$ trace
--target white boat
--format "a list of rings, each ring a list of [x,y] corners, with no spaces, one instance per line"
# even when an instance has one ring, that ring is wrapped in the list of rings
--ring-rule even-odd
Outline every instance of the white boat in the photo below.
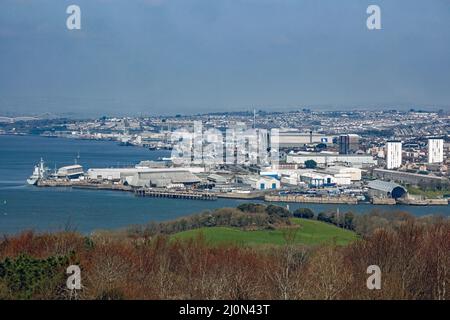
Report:
[[[44,162],[42,158],[41,157],[40,163],[36,165],[35,165],[33,173],[27,180],[27,183],[31,185],[36,185],[39,180],[47,177],[48,169],[44,166]]]

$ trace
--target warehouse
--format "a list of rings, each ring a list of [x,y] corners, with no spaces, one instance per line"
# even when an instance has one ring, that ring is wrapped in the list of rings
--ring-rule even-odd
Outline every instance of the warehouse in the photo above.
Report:
[[[400,183],[405,183],[415,185],[425,184],[426,185],[437,185],[442,184],[448,182],[448,180],[442,177],[437,177],[437,176],[421,174],[405,172],[392,170],[380,169],[373,169],[373,176],[380,179],[396,181]]]
[[[217,174],[210,174],[209,176],[208,174],[207,180],[210,182],[218,184],[225,184],[229,182],[229,180],[225,176]]]
[[[167,169],[164,171],[142,172],[136,173],[132,176],[127,177],[125,181],[129,185],[135,187],[152,187],[165,188],[170,187],[174,185],[183,186],[195,185],[201,182],[199,178],[187,170],[183,171],[175,169]]]
[[[146,169],[130,168],[96,168],[92,169],[87,170],[87,176],[89,180],[102,180],[115,181],[119,181],[125,176],[132,176],[137,172],[145,170]]]
[[[369,197],[389,198],[393,198],[395,199],[400,198],[406,195],[407,191],[404,187],[398,184],[391,182],[379,180],[373,180],[368,183],[369,193]]]
[[[351,185],[351,179],[349,174],[336,174],[334,175],[316,172],[306,172],[301,174],[300,175],[300,180],[306,183],[312,187],[319,187],[330,186],[339,185],[337,186],[346,185]]]
[[[87,175],[88,179],[101,181],[105,180],[110,181],[125,181],[127,177],[132,177],[138,173],[159,173],[179,171],[184,172],[190,172],[198,170],[196,167],[188,168],[150,168],[139,167],[135,168],[96,168],[87,170]]]
[[[243,182],[246,184],[250,185],[253,189],[260,190],[275,189],[279,189],[280,187],[280,181],[277,179],[269,177],[257,176],[246,176],[248,177],[244,177]]]
[[[299,164],[304,165],[306,161],[311,160],[315,161],[318,165],[324,167],[335,164],[339,163],[348,165],[359,168],[367,167],[376,165],[376,162],[371,155],[341,155],[337,154],[317,153],[310,153],[306,154],[291,154],[287,155],[286,162],[289,163],[295,163]]]
[[[315,133],[309,132],[304,132],[286,131],[284,132],[279,132],[278,139],[278,143],[280,148],[294,148],[303,146],[309,144],[319,143],[328,144],[333,144],[333,136]]]
[[[360,181],[362,176],[362,170],[358,168],[339,166],[333,166],[325,169],[324,171],[328,173],[333,175],[340,174],[347,174],[351,177],[351,181]]]

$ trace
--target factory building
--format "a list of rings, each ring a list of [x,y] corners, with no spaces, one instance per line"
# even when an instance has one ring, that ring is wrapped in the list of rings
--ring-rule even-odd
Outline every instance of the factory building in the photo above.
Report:
[[[226,176],[215,174],[211,174],[207,176],[207,180],[212,183],[219,184],[225,184],[229,182],[229,181]]]
[[[393,169],[401,167],[402,163],[402,145],[401,141],[388,141],[386,144],[386,168],[389,169]]]
[[[368,187],[369,189],[368,193],[370,197],[387,198],[393,198],[395,199],[403,197],[408,192],[405,188],[398,184],[391,182],[379,180],[373,180],[368,183]]]
[[[298,175],[291,175],[287,176],[282,176],[280,180],[282,184],[293,186],[298,186],[300,181]]]
[[[341,186],[346,185],[351,185],[351,179],[349,174],[337,174],[333,175],[324,173],[314,172],[306,172],[300,174],[300,181],[301,181],[307,184],[311,187],[318,187],[333,186],[337,185]]]
[[[328,173],[333,175],[340,174],[349,175],[351,181],[360,181],[362,177],[362,170],[358,168],[339,166],[333,166],[326,168],[324,171]]]
[[[268,177],[258,176],[249,176],[243,178],[243,182],[246,184],[250,185],[253,189],[260,190],[279,189],[280,187],[280,181],[277,179]]]
[[[295,148],[303,146],[309,144],[317,144],[321,143],[329,145],[333,143],[333,136],[309,132],[303,133],[305,132],[289,131],[279,132],[278,138],[279,148]]]
[[[87,178],[90,180],[97,180],[120,181],[122,177],[131,176],[140,171],[146,169],[130,168],[95,168],[91,169],[88,169],[87,174]]]
[[[90,180],[96,180],[103,181],[101,180],[114,181],[124,181],[128,177],[132,177],[138,173],[152,173],[154,172],[159,173],[179,171],[182,172],[199,173],[204,171],[204,168],[194,167],[190,167],[182,168],[184,167],[176,168],[153,168],[137,167],[135,168],[95,168],[87,170],[87,178]]]
[[[373,169],[373,176],[380,179],[396,181],[400,183],[405,183],[415,185],[423,184],[427,185],[431,185],[442,184],[449,181],[442,177],[432,176],[434,175],[428,175],[399,171],[380,169]]]
[[[140,172],[136,173],[132,176],[126,177],[125,182],[129,185],[133,187],[150,187],[165,188],[169,188],[173,186],[185,186],[194,185],[200,183],[201,181],[197,176],[186,170],[185,171],[179,170],[169,169],[162,171],[144,172]]]
[[[306,153],[302,154],[291,154],[287,155],[286,160],[287,163],[293,163],[305,165],[303,164],[308,160],[314,160],[318,165],[323,167],[330,166],[337,164],[344,164],[352,166],[352,167],[361,168],[373,166],[377,164],[376,160],[370,155],[343,155],[324,153]]]
[[[442,139],[428,139],[428,163],[442,163],[444,160],[444,140]]]

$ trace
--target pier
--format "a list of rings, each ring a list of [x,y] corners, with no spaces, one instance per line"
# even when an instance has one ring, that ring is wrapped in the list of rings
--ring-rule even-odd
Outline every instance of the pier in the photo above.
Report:
[[[434,206],[447,206],[448,204],[448,199],[443,198],[441,199],[437,198],[433,199],[414,199],[408,198],[406,199],[399,199],[398,203],[406,205],[421,206],[433,205]]]
[[[217,200],[217,197],[211,193],[184,191],[177,190],[173,191],[158,189],[148,189],[145,188],[141,189],[135,189],[135,196],[145,197],[168,198],[182,199],[197,200],[207,200],[212,201]]]
[[[256,192],[243,193],[233,192],[218,192],[217,195],[218,198],[234,199],[249,200],[264,200],[264,195],[267,193],[258,191]]]
[[[121,184],[105,183],[94,183],[86,181],[77,181],[55,180],[40,180],[36,183],[38,187],[69,187],[79,189],[102,190],[125,191],[129,192],[134,190],[132,187]]]

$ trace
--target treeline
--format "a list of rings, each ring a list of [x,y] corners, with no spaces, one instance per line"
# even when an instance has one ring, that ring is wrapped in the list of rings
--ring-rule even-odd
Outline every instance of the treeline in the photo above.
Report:
[[[170,240],[165,235],[147,239],[125,238],[119,239],[103,236],[84,237],[77,233],[37,234],[27,232],[14,237],[6,237],[0,241],[0,299],[232,299],[450,299],[450,224],[447,219],[425,223],[413,218],[394,224],[388,228],[381,226],[368,235],[346,246],[338,246],[331,244],[310,247],[294,245],[288,232],[296,232],[291,228],[286,229],[286,245],[278,247],[245,247],[232,245],[210,246],[201,238],[179,241]],[[73,293],[67,289],[65,269],[67,264],[75,264],[81,267],[82,290]],[[382,290],[369,290],[366,285],[368,275],[366,271],[369,265],[378,265],[382,273]]]
[[[150,238],[160,235],[169,235],[184,231],[206,227],[235,227],[244,230],[271,230],[279,228],[287,227],[292,225],[290,218],[294,217],[306,219],[312,219],[323,222],[332,224],[340,228],[354,231],[362,236],[371,235],[377,228],[391,228],[406,221],[415,220],[419,223],[426,224],[432,223],[446,218],[434,215],[430,216],[416,217],[406,212],[400,211],[389,211],[373,210],[367,214],[354,214],[352,211],[344,212],[333,211],[316,213],[308,208],[298,208],[292,212],[285,207],[274,205],[268,205],[256,203],[245,203],[233,208],[222,208],[204,212],[180,218],[175,220],[157,223],[153,222],[143,225],[136,225],[128,228],[124,231],[128,236],[136,238]]]
[[[355,228],[354,218],[356,218],[352,212],[348,212],[340,214],[334,211],[332,212],[321,212],[316,216],[312,210],[308,208],[299,208],[294,211],[293,216],[295,217],[307,219],[316,219],[320,221],[333,224],[341,228],[352,230],[356,229]]]
[[[316,219],[316,220],[332,224],[338,227],[354,231],[361,236],[367,236],[372,234],[378,229],[392,229],[408,221],[414,221],[423,225],[436,223],[448,220],[447,218],[437,215],[431,215],[416,217],[407,212],[401,211],[384,211],[375,209],[366,214],[355,214],[350,211],[348,212],[339,213],[336,211],[324,212],[320,212],[316,215],[310,208],[300,208],[293,211],[293,216],[295,217],[307,219]]]
[[[291,225],[289,218],[292,217],[292,212],[283,207],[272,205],[266,205],[250,203],[246,203],[238,206],[237,208],[222,208],[211,211],[206,211],[199,214],[184,217],[171,221],[156,223],[155,221],[139,227],[139,225],[128,228],[127,232],[129,236],[140,237],[153,237],[157,235],[167,235],[189,230],[205,227],[213,227],[220,226],[235,227],[247,230],[251,230],[274,229],[279,227]]]

